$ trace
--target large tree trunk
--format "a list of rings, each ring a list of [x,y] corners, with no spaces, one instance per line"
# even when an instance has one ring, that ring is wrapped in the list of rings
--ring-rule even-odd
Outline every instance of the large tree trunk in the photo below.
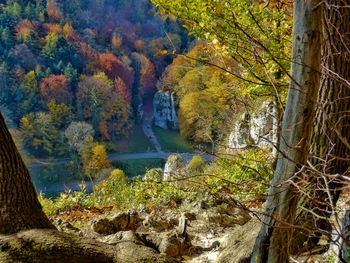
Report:
[[[38,200],[36,192],[31,181],[29,173],[21,157],[9,132],[6,126],[4,119],[0,112],[0,233],[5,234],[14,233],[24,229],[41,228],[54,228],[44,213]]]
[[[290,179],[298,173],[307,160],[313,121],[315,113],[317,93],[319,89],[320,81],[320,63],[321,51],[320,51],[322,28],[322,10],[320,6],[320,0],[295,0],[294,7],[293,49],[292,66],[292,77],[285,114],[283,118],[279,157],[276,167],[271,189],[270,190],[263,224],[256,241],[251,262],[259,262],[280,263],[288,262],[290,251],[294,220],[298,201],[298,194]]]
[[[323,57],[322,61],[323,65],[321,87],[318,96],[318,106],[314,126],[312,142],[310,149],[310,163],[317,172],[310,173],[305,184],[305,194],[301,199],[299,204],[301,208],[296,217],[296,224],[302,226],[301,230],[295,231],[293,253],[299,253],[314,247],[322,234],[332,231],[328,219],[331,215],[339,197],[341,185],[341,179],[331,178],[327,175],[347,175],[349,167],[350,153],[350,82],[346,83],[350,78],[350,9],[346,0],[328,0],[323,7]]]

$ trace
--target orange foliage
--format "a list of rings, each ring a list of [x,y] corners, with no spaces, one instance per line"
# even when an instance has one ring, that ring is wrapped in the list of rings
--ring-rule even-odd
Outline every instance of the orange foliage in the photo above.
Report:
[[[129,88],[131,85],[133,81],[132,78],[131,70],[127,69],[124,67],[122,62],[114,55],[109,53],[104,53],[106,54],[101,54],[99,55],[99,59],[98,68],[104,72],[105,72],[108,77],[113,80],[118,78],[119,76]]]
[[[143,41],[141,40],[137,40],[136,42],[135,40],[134,46],[137,51],[141,53],[145,53],[146,51],[146,47]]]
[[[99,130],[101,134],[102,138],[107,139],[105,140],[110,140],[110,137],[108,129],[107,121],[101,121],[99,125]]]
[[[62,34],[63,32],[63,31],[62,27],[58,24],[50,24],[46,23],[42,25],[44,26],[43,27],[46,33],[46,34],[50,34],[52,33],[58,35],[58,36]]]
[[[23,37],[25,40],[31,30],[35,31],[34,30],[34,26],[31,21],[27,20],[29,19],[25,19],[16,25],[15,29],[16,33],[15,34],[17,38],[21,33]]]
[[[129,89],[127,87],[122,79],[118,77],[114,82],[114,86],[115,90],[117,93],[123,100],[126,105],[130,105],[131,103],[131,93]]]
[[[143,66],[142,64],[140,81],[141,85],[141,94],[146,95],[152,95],[155,93],[156,89],[156,82],[157,80],[155,74],[154,66],[151,61],[147,58],[146,57],[145,62]]]
[[[67,76],[63,75],[50,75],[49,77],[45,78],[41,81],[40,88],[40,92],[42,99],[48,103],[49,102],[53,100],[57,103],[64,103],[68,105],[72,102],[72,98],[73,98],[70,85],[70,80],[65,77]]]
[[[59,4],[56,0],[47,0],[46,9],[47,9],[47,13],[50,19],[54,21],[58,21],[63,18],[63,16],[61,8]]]
[[[66,40],[70,42],[80,41],[81,40],[79,35],[69,23],[66,23],[63,28],[63,34]]]

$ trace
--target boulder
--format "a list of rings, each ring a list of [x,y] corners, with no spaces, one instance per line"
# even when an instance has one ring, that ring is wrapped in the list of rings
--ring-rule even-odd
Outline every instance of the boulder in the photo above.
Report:
[[[344,216],[342,221],[342,225],[340,239],[340,244],[341,244],[339,252],[339,257],[341,257],[343,259],[349,259],[350,251],[350,210],[347,210]]]
[[[57,229],[57,230],[69,233],[79,233],[80,231],[80,229],[73,226],[70,222],[66,221],[61,220],[63,219],[58,218],[58,219],[51,220],[51,221],[53,224]]]
[[[106,218],[101,218],[103,219],[99,219],[95,221],[94,220],[92,227],[94,231],[100,234],[104,235],[108,235],[112,234],[116,232],[114,224],[109,220]]]
[[[251,217],[248,212],[239,207],[233,199],[229,195],[225,194],[217,194],[213,196],[207,195],[201,200],[190,205],[189,209],[197,215],[195,219],[202,221],[206,223],[215,224],[219,226],[227,227],[231,227],[235,225],[243,225],[250,221]]]
[[[176,231],[171,231],[167,232],[158,233],[152,232],[137,233],[139,239],[143,241],[143,243],[157,250],[162,254],[172,257],[179,257],[185,255],[190,255],[194,253],[196,249],[192,245],[188,238],[186,237],[179,236]]]
[[[129,211],[127,212],[120,212],[114,215],[110,220],[106,218],[98,219],[98,220],[94,222],[92,226],[94,231],[100,234],[104,235],[108,235],[113,234],[120,231],[125,231],[133,229],[135,229],[140,222],[142,221],[139,216],[137,212],[133,211]]]
[[[167,181],[173,178],[179,178],[183,177],[183,174],[186,166],[180,154],[174,154],[169,156],[165,165],[164,170],[163,180],[166,181]]]
[[[213,223],[219,226],[227,227],[231,227],[237,225],[243,225],[247,223],[251,218],[251,216],[243,210],[238,208],[234,208],[228,213],[220,213],[220,209],[211,208],[206,211],[204,211],[198,216],[198,220],[201,220],[206,222]]]
[[[179,130],[177,115],[176,114],[174,99],[174,94],[169,92],[170,91],[158,91],[155,95],[153,101],[153,112],[154,122],[155,126],[165,129]]]
[[[111,221],[115,228],[115,232],[123,231],[127,230],[129,223],[129,214],[127,213],[118,213],[112,217],[111,220]]]
[[[168,215],[154,215],[150,214],[152,215],[147,215],[143,222],[143,225],[144,227],[153,231],[160,232],[175,228],[178,224],[179,223],[178,219],[173,217],[169,217]]]
[[[98,239],[98,241],[112,245],[116,244],[121,241],[132,241],[139,244],[143,244],[142,243],[135,233],[132,231],[121,231],[114,234],[106,236],[104,236]]]
[[[111,222],[114,224],[116,232],[130,230],[136,228],[137,225],[142,221],[137,212],[129,210],[125,213],[126,212],[121,212],[116,214],[112,217]]]
[[[233,231],[228,235],[226,237],[221,244],[222,250],[219,257],[216,262],[219,263],[239,263],[250,262],[250,256],[252,253],[256,238],[258,234],[261,224],[258,220],[254,218],[244,225],[233,229]]]
[[[186,236],[187,224],[187,219],[184,213],[180,216],[180,217],[178,221],[179,221],[179,223],[176,229],[177,233],[181,236],[184,237]]]

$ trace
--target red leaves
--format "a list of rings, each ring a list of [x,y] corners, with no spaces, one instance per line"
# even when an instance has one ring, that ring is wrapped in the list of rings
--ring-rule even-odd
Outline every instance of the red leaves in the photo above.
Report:
[[[58,103],[64,103],[68,106],[70,104],[73,98],[70,85],[70,80],[65,77],[65,75],[51,75],[48,77],[43,79],[40,85],[40,92],[42,99],[48,103],[52,100],[55,100],[57,104]]]
[[[99,59],[98,68],[102,71],[111,79],[116,79],[119,77],[123,80],[127,87],[130,87],[133,81],[133,78],[130,70],[125,68],[123,65],[123,63],[119,60],[112,54],[104,53],[106,54],[101,54],[99,55]]]

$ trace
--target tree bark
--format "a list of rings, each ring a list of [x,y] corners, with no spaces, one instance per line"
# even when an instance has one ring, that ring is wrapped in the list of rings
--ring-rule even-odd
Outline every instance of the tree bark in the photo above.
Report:
[[[348,262],[350,259],[350,210],[349,210],[347,211],[346,211],[342,221],[341,236],[340,246],[339,251],[339,263],[346,262]]]
[[[298,198],[298,194],[291,180],[300,170],[307,160],[313,121],[315,113],[317,94],[320,84],[320,69],[321,49],[320,51],[322,28],[322,10],[320,6],[320,0],[295,0],[294,5],[294,18],[293,39],[292,76],[285,113],[283,118],[279,157],[276,167],[272,184],[270,190],[265,213],[264,222],[256,241],[252,257],[251,262],[259,262],[280,263],[288,262],[290,251],[293,228],[291,226],[294,222]]]
[[[37,197],[36,191],[31,181],[29,173],[6,126],[4,119],[0,112],[0,233],[3,234],[15,233],[21,230],[36,228],[54,228],[44,213]]]
[[[303,228],[295,232],[293,253],[299,253],[316,246],[322,234],[332,231],[328,219],[331,215],[339,197],[342,185],[341,179],[331,181],[327,175],[347,175],[350,161],[350,82],[350,9],[346,0],[327,0],[323,6],[323,42],[321,86],[318,96],[318,105],[314,125],[313,135],[310,150],[310,162],[317,173],[310,172],[305,183],[305,191],[307,195],[303,196],[299,203],[299,207],[307,208],[298,211],[295,223]]]

